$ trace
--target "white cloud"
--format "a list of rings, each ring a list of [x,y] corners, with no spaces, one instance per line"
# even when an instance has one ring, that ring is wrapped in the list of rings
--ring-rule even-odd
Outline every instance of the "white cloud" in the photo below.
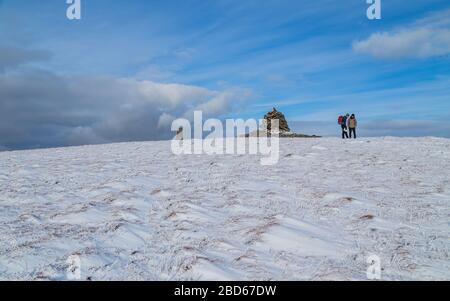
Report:
[[[353,50],[358,53],[369,54],[377,58],[387,59],[410,58],[427,58],[437,56],[445,55],[450,53],[450,32],[448,20],[450,17],[450,10],[443,12],[437,13],[421,20],[406,28],[402,28],[389,32],[381,32],[375,33],[366,39],[361,41],[355,41],[353,44]]]
[[[158,124],[158,128],[169,128],[174,120],[176,119],[175,117],[169,114],[165,113],[164,113],[159,117]]]
[[[198,105],[193,106],[182,115],[182,117],[192,121],[194,116],[194,111],[203,111],[203,118],[212,118],[220,116],[232,111],[238,108],[242,105],[244,100],[251,98],[253,96],[253,92],[251,90],[239,88],[229,88],[220,93],[214,95],[206,101],[196,104]]]

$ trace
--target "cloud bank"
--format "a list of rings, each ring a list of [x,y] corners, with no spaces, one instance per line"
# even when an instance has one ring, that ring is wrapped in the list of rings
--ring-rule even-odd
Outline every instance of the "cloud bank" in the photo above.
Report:
[[[447,120],[408,120],[381,120],[368,122],[362,125],[361,130],[361,134],[368,136],[405,136],[416,137],[429,136],[450,137],[450,122]]]
[[[171,138],[170,126],[173,119],[181,117],[189,117],[194,110],[201,109],[208,116],[219,116],[228,112],[247,95],[246,91],[235,89],[216,91],[195,86],[178,84],[165,84],[129,78],[115,78],[87,76],[65,76],[46,71],[29,69],[26,71],[0,72],[0,141],[1,149],[16,149],[131,141],[156,140]],[[19,63],[45,57],[33,52],[22,51],[19,56],[12,56],[7,52],[0,52],[0,62],[5,66],[18,66]]]
[[[357,134],[361,137],[396,136],[394,137],[421,137],[425,136],[444,137],[450,138],[450,121],[446,120],[411,120],[407,119],[389,120],[361,120],[360,118]],[[341,129],[335,122],[327,121],[297,121],[291,122],[289,124],[293,130],[301,133],[313,135],[340,137]]]
[[[9,68],[15,68],[21,65],[25,64],[39,61],[48,60],[51,58],[51,54],[49,52],[40,50],[27,50],[19,48],[13,47],[0,47],[0,71],[4,71]]]

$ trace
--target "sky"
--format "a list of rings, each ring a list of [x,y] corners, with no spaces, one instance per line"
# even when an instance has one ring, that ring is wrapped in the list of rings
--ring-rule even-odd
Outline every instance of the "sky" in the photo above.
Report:
[[[338,115],[355,112],[359,122],[359,133],[363,136],[431,136],[450,137],[450,2],[446,0],[381,0],[381,20],[368,20],[366,0],[295,0],[210,0],[161,0],[81,0],[81,20],[68,20],[66,16],[68,5],[65,0],[0,0],[0,150],[9,150],[129,141],[161,140],[171,138],[170,125],[175,118],[191,118],[193,111],[202,110],[206,118],[261,118],[274,107],[285,114],[292,129],[301,133],[339,137]]]

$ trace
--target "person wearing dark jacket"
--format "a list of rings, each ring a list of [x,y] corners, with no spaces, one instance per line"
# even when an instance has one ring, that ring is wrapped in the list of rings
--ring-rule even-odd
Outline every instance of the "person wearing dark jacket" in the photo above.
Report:
[[[347,131],[347,122],[350,115],[351,114],[345,114],[347,115],[343,116],[342,123],[341,122],[342,134],[342,139],[349,138]]]
[[[356,140],[356,135],[357,121],[355,115],[356,114],[352,114],[348,120],[348,125],[350,138],[352,138],[352,135]]]

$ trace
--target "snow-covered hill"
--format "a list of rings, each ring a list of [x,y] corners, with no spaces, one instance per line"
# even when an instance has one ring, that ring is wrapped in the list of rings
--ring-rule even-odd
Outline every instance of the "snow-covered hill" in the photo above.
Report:
[[[450,279],[449,237],[450,189],[450,140],[433,138],[375,138],[352,141],[327,138],[311,140],[281,140],[281,160],[276,166],[261,166],[258,156],[174,156],[170,150],[170,142],[133,143],[0,153],[0,279],[67,279],[68,257],[75,255],[81,260],[81,279],[106,280],[324,280],[366,279],[367,259],[371,254],[381,258],[382,279]]]

